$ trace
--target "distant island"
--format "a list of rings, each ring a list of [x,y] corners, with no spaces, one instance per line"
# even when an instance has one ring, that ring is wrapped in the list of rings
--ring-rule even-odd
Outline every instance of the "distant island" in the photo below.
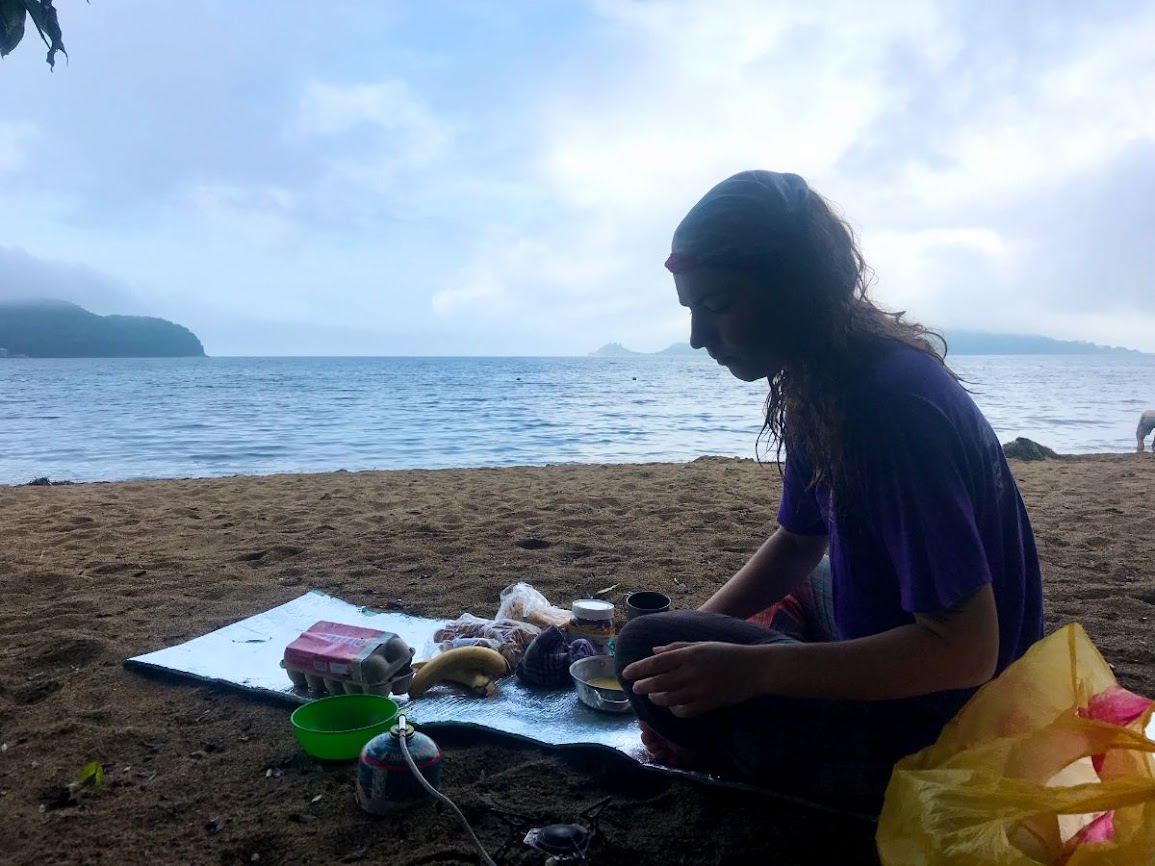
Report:
[[[692,348],[689,343],[675,343],[660,351],[650,353],[634,351],[626,348],[621,343],[609,343],[594,352],[590,353],[591,356],[602,357],[653,356],[681,356],[706,354]]]
[[[963,355],[993,355],[1044,354],[1061,355],[1106,354],[1144,354],[1136,350],[1115,346],[1106,346],[1086,341],[1060,340],[1038,335],[1025,335],[964,331],[945,332],[949,353]]]
[[[1038,335],[1022,335],[964,331],[953,331],[945,334],[950,355],[1032,355],[1143,354],[1135,350],[1127,348],[1101,345],[1084,341],[1060,340]],[[609,343],[589,355],[596,357],[679,356],[706,356],[704,352],[692,348],[689,343],[675,343],[660,351],[650,353],[633,351],[618,343]]]
[[[160,318],[116,315],[100,316],[69,302],[49,300],[0,302],[0,357],[59,358],[156,357],[202,357],[206,354],[200,340],[187,328]]]

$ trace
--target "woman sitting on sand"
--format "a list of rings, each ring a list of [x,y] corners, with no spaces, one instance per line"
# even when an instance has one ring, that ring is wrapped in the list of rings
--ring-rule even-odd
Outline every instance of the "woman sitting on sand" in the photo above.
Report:
[[[1155,410],[1147,410],[1142,413],[1136,432],[1137,446],[1137,452],[1144,452],[1144,441],[1145,437],[1155,431]],[[1152,451],[1155,451],[1155,437],[1153,437]]]
[[[932,743],[974,690],[1023,654],[1042,634],[1041,577],[1032,528],[996,435],[920,326],[879,309],[867,296],[868,272],[848,226],[796,175],[758,171],[740,173],[713,188],[676,229],[668,262],[681,304],[691,310],[691,341],[744,381],[769,380],[765,427],[786,449],[779,527],[744,566],[697,611],[643,616],[624,627],[616,646],[617,668],[642,723],[644,743],[656,761],[718,770],[814,799],[877,810],[895,760]]]

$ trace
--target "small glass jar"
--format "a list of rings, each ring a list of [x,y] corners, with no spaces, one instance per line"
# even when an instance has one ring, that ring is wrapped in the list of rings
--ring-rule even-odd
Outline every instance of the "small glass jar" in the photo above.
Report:
[[[589,641],[600,654],[609,652],[608,644],[616,637],[614,622],[615,609],[611,602],[595,599],[583,599],[572,602],[572,618],[567,627],[567,634],[570,641],[583,638]]]

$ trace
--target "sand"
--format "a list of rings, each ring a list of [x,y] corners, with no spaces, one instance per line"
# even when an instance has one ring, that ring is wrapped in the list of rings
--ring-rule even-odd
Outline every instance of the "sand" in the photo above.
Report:
[[[560,603],[618,583],[614,598],[640,587],[664,590],[683,608],[697,604],[736,569],[772,528],[779,488],[777,469],[747,461],[707,458],[687,464],[393,472],[0,488],[5,542],[0,557],[0,829],[5,863],[310,863],[473,864],[478,861],[451,817],[430,807],[394,821],[375,821],[361,814],[351,799],[352,767],[321,767],[298,751],[288,725],[288,709],[213,687],[160,680],[122,669],[122,659],[191,638],[318,588],[355,603],[438,617],[493,613],[501,587],[525,579]],[[670,780],[584,754],[563,754],[477,734],[437,735],[446,753],[444,789],[458,801],[492,852],[508,835],[488,805],[520,811],[544,822],[567,820],[607,795],[615,798],[603,817],[604,839],[591,855],[593,864],[870,863],[873,826],[770,799]],[[1048,630],[1073,619],[1083,623],[1126,687],[1155,696],[1155,511],[1155,460],[1144,454],[1013,464],[1035,525],[1045,569]],[[59,790],[90,760],[105,765],[106,782],[75,805],[58,806]],[[543,857],[519,850],[509,863],[542,863]]]

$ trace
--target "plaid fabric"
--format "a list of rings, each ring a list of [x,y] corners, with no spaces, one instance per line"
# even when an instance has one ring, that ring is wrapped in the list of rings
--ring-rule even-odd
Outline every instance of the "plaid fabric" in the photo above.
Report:
[[[553,687],[571,684],[569,668],[574,661],[597,654],[591,642],[581,638],[567,644],[566,635],[555,626],[550,626],[534,637],[517,666],[516,671],[519,680],[531,686]]]
[[[820,564],[805,582],[794,591],[775,604],[749,618],[748,622],[778,631],[783,635],[799,642],[820,642],[837,640],[837,632],[834,617],[832,577],[828,557],[824,556]]]

